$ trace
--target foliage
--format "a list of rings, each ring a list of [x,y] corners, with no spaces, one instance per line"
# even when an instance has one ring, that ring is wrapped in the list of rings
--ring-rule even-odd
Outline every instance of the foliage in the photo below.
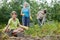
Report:
[[[60,35],[60,17],[59,19],[60,15],[60,3],[55,1],[58,1],[56,0],[54,1],[56,2],[52,1],[51,0],[51,5],[49,6],[47,2],[41,3],[39,4],[35,1],[26,0],[30,5],[31,13],[32,19],[33,17],[32,23],[33,23],[35,24],[28,29],[30,30],[26,30],[25,33],[27,35],[31,35],[32,37],[36,37],[37,36],[42,37],[48,35]],[[20,21],[21,23],[22,21],[21,20],[22,16],[20,15],[23,3],[24,3],[24,0],[11,0],[11,2],[7,2],[7,0],[2,0],[2,3],[0,5],[0,32],[1,34],[2,33],[2,39],[3,37],[3,40],[8,38],[8,35],[7,35],[3,33],[2,32],[2,29],[5,27],[8,21],[11,16],[10,15],[11,12],[15,10],[17,12],[18,18]],[[45,9],[46,7],[47,13],[47,17],[46,17],[49,22],[46,22],[42,27],[37,24],[37,21],[36,16],[37,12],[41,10],[41,9]],[[55,20],[51,22],[51,21],[48,20]],[[57,22],[56,23],[56,21],[57,21]]]
[[[36,36],[41,37],[43,37],[47,35],[55,35],[53,36],[58,35],[60,35],[60,23],[56,21],[49,21],[51,22],[47,22],[42,26],[40,26],[37,24],[30,27],[29,28],[29,29],[24,31],[25,34],[27,35],[31,35],[33,37],[38,37]],[[5,28],[1,28],[0,31],[0,33],[3,33],[3,37],[5,40],[6,36],[8,37],[9,36],[4,33],[1,31]],[[0,25],[3,27],[4,26],[5,27],[7,25]]]
[[[56,20],[60,21],[60,17],[59,19],[60,15],[60,3],[58,2],[59,3],[55,2],[58,0],[52,1],[51,0],[51,5],[49,6],[47,2],[47,1],[43,3],[38,4],[36,1],[25,0],[30,4],[31,11],[31,15],[33,19],[33,21],[32,21],[34,24],[37,23],[36,16],[37,12],[42,9],[45,9],[46,7],[47,13],[47,20]],[[9,0],[2,0],[3,3],[1,3],[0,10],[0,24],[3,23],[7,23],[8,19],[11,17],[10,14],[14,9],[17,13],[18,15],[18,17],[21,23],[21,15],[20,15],[23,3],[24,3],[24,0],[11,0],[11,2],[6,2]]]
[[[40,36],[38,37],[43,37],[47,35],[60,35],[60,28],[59,30],[60,26],[60,23],[56,22],[48,22],[42,26],[38,27],[40,26],[36,25],[32,27],[30,27],[30,29],[25,31],[26,36],[27,35],[31,35],[33,37]]]

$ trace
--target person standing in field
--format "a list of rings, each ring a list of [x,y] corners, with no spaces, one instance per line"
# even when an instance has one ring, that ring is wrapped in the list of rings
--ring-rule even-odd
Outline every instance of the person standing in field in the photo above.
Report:
[[[46,15],[46,10],[42,10],[38,12],[37,15],[38,24],[41,26],[45,23]]]
[[[25,26],[29,26],[30,20],[30,10],[29,5],[26,1],[23,5],[23,7],[21,11],[22,19],[22,24]]]

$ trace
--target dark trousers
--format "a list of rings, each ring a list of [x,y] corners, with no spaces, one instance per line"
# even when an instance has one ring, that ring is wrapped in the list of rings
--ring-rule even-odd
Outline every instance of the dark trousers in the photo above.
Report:
[[[42,23],[42,19],[36,19],[38,20],[38,24],[41,25]]]
[[[30,20],[30,18],[28,17],[23,16],[22,19],[22,24],[25,26],[29,26]]]
[[[13,29],[9,30],[8,32],[6,32],[9,36],[13,36],[13,30],[15,29]]]

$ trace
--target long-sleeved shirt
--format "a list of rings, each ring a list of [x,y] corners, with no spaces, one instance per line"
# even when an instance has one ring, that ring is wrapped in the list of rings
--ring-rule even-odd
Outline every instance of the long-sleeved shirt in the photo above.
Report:
[[[37,14],[37,19],[42,19],[42,23],[44,23],[46,18],[46,14],[43,14],[43,11],[39,11]]]
[[[44,12],[40,11],[37,13],[37,19],[42,19],[46,17],[46,14],[41,14]]]

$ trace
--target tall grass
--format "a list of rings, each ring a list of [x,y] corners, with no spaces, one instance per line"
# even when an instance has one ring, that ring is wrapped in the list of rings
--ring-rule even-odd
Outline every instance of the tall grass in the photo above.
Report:
[[[58,22],[52,21],[54,22],[47,22],[42,26],[40,26],[37,24],[32,27],[31,26],[28,31],[27,29],[25,32],[26,35],[31,35],[33,37],[37,37],[35,36],[42,37],[48,35],[60,35],[60,23]]]
[[[31,35],[33,37],[38,37],[36,36],[41,37],[48,35],[60,35],[60,23],[55,21],[51,21],[53,22],[47,22],[42,26],[40,26],[37,24],[30,27],[29,26],[29,30],[25,30],[24,34],[25,33],[27,35]],[[5,28],[4,27],[7,25],[3,24],[1,25],[0,26],[0,33],[3,31],[1,30]]]

